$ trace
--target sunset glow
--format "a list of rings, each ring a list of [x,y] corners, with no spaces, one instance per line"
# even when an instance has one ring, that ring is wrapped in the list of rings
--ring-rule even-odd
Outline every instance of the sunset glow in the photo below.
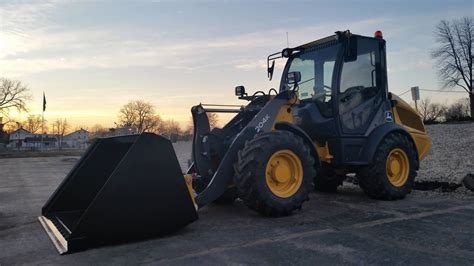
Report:
[[[290,12],[277,8],[271,12],[265,12],[271,3],[253,4],[252,10],[234,3],[168,2],[124,2],[102,1],[98,3],[86,2],[47,1],[22,3],[8,2],[0,4],[0,76],[20,80],[27,84],[33,97],[28,106],[30,114],[41,114],[42,92],[46,93],[48,104],[45,116],[48,121],[66,117],[74,127],[89,127],[97,123],[113,128],[119,108],[130,100],[141,99],[151,102],[164,119],[174,119],[184,127],[190,122],[190,107],[201,102],[236,104],[244,104],[233,95],[235,86],[244,84],[249,92],[278,87],[281,65],[277,67],[274,80],[269,83],[266,77],[266,56],[287,46],[286,33],[288,31],[290,47],[332,34],[337,30],[349,29],[353,32],[371,36],[375,30],[383,30],[388,46],[389,88],[396,93],[404,92],[412,86],[431,89],[441,88],[429,52],[434,43],[433,28],[441,18],[449,19],[471,14],[472,10],[456,4],[435,1],[424,4],[389,2],[382,9],[369,2],[347,3],[342,10],[322,1],[292,4],[292,8],[299,12]],[[460,94],[425,93],[434,100],[443,101],[447,94],[452,102],[466,95]],[[26,113],[18,114],[12,111],[11,116],[17,119],[27,117]]]

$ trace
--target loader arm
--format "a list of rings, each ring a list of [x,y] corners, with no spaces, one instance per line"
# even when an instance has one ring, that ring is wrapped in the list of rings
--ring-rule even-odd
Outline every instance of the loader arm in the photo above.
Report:
[[[208,118],[206,113],[202,106],[203,105],[192,106],[191,110],[194,128],[192,151],[193,165],[197,173],[199,173],[204,180],[208,180],[212,175],[212,162],[210,154],[210,147],[208,139],[208,136],[211,131]],[[200,188],[194,188],[198,191],[200,191]]]
[[[270,99],[269,95],[256,97],[246,106],[239,106],[231,105],[231,107],[241,107],[232,109],[226,108],[208,108],[213,104],[200,104],[192,107],[191,110],[192,115],[194,132],[193,136],[192,157],[193,164],[188,169],[187,174],[195,174],[200,177],[193,180],[193,187],[197,192],[201,192],[206,188],[216,171],[219,164],[238,133],[248,124]],[[222,128],[215,128],[211,130],[207,114],[209,113],[236,113],[237,115],[233,118]],[[229,105],[219,105],[219,107],[229,107]]]
[[[227,185],[232,179],[234,174],[233,165],[237,160],[239,151],[243,146],[245,142],[253,138],[256,134],[264,132],[272,131],[280,109],[291,101],[296,101],[296,95],[291,91],[283,91],[276,96],[265,105],[235,138],[229,148],[222,160],[208,185],[196,198],[199,209],[214,201],[226,191]]]

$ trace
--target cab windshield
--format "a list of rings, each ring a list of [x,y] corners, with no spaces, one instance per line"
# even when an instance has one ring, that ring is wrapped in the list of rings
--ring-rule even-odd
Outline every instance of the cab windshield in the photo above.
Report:
[[[331,99],[331,94],[334,69],[340,45],[339,43],[327,46],[310,48],[302,52],[297,53],[291,56],[288,61],[283,74],[280,87],[280,91],[292,89],[293,85],[288,82],[287,77],[287,72],[301,72],[301,80],[298,84],[298,88],[297,88],[300,100],[307,100],[309,99],[319,101],[323,103],[328,103]]]

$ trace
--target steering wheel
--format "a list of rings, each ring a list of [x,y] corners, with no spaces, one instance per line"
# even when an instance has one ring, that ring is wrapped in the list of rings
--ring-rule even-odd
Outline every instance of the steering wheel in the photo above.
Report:
[[[326,97],[327,96],[331,96],[332,92],[332,88],[330,86],[324,85],[323,84],[323,88],[325,92]]]
[[[325,96],[324,100],[326,103],[326,100],[329,96],[329,100],[332,94],[332,88],[330,86],[324,85],[323,86],[324,92],[324,96]]]
[[[326,100],[328,96],[330,97],[332,93],[332,88],[330,86],[324,85],[323,86],[323,91],[313,94],[312,93],[312,98],[313,100],[321,97],[322,98],[321,102],[326,102]]]

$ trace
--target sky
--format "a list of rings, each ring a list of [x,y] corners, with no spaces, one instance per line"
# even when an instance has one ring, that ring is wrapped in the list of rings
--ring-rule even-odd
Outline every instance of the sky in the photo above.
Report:
[[[201,103],[246,104],[234,97],[234,86],[244,85],[249,92],[277,87],[283,63],[277,63],[274,80],[269,82],[266,75],[266,56],[287,47],[287,32],[289,46],[295,46],[331,35],[336,31],[349,29],[353,33],[370,36],[377,30],[383,31],[387,44],[389,91],[401,93],[416,85],[423,89],[440,89],[441,85],[430,52],[435,46],[434,28],[441,19],[452,19],[474,15],[474,1],[425,1],[354,1],[143,1],[16,1],[0,0],[0,77],[20,80],[28,86],[33,97],[29,104],[29,114],[41,114],[42,92],[46,94],[48,104],[45,116],[51,122],[58,118],[66,118],[75,127],[90,127],[97,123],[111,128],[117,120],[119,108],[131,100],[141,99],[151,102],[164,119],[173,119],[183,126],[189,124],[191,106]],[[451,102],[468,95],[457,93],[434,93],[422,92],[422,98],[429,97],[434,101]],[[12,116],[25,117],[26,113],[19,115],[13,112]],[[402,96],[409,101],[411,97],[408,93]]]

